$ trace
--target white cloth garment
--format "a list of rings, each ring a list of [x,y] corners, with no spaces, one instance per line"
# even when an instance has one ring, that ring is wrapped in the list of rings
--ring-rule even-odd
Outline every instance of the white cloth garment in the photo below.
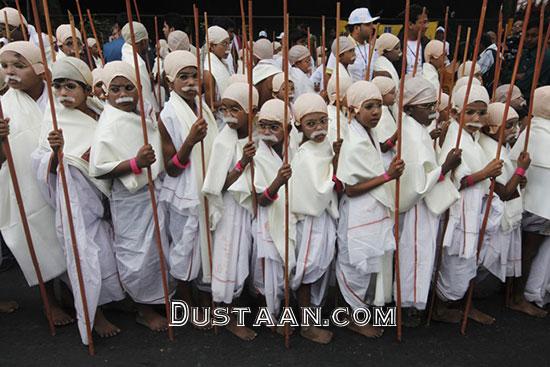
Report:
[[[372,273],[377,274],[375,282],[375,299],[383,302],[391,296],[391,267],[387,269],[387,257],[395,248],[395,239],[393,235],[393,221],[389,210],[394,206],[391,200],[391,185],[384,184],[358,197],[350,198],[344,195],[340,204],[340,217],[338,225],[338,253],[336,261],[336,274],[339,286],[346,301],[354,309],[365,307],[366,303],[374,300],[367,300],[367,295]],[[345,185],[352,185],[372,179],[383,174],[384,170],[379,144],[375,133],[371,131],[372,141],[364,127],[354,119],[350,124],[349,141],[342,145],[338,167],[337,176]]]
[[[356,58],[354,63],[348,66],[348,70],[354,82],[361,80],[365,80],[367,66],[368,62],[370,46],[368,42],[360,44],[352,37],[348,35],[348,39],[355,45],[355,50]],[[327,73],[332,74],[335,69],[336,63],[336,59],[334,54],[330,53],[327,64]],[[373,51],[372,56],[370,68],[369,72],[372,80],[372,74],[374,69],[374,65],[378,57],[377,52]]]
[[[393,109],[389,109],[394,106],[389,107],[385,105],[382,105],[382,113],[379,121],[374,130],[378,138],[380,143],[382,143],[386,141],[393,136],[397,129],[397,124],[393,116]],[[388,169],[395,154],[395,147],[385,152],[382,153],[382,157],[384,164],[384,168]]]
[[[152,107],[155,112],[159,112],[159,108],[158,103],[153,90],[146,63],[139,54],[137,56],[138,60],[139,70],[142,88],[142,92],[144,100],[148,104]],[[129,64],[134,68],[134,63],[132,47],[129,43],[124,43],[121,51],[122,53],[122,58],[121,60]]]
[[[531,164],[526,175],[528,182],[524,194],[524,209],[529,212],[550,220],[550,197],[548,194],[548,182],[550,182],[550,120],[540,117],[534,116],[531,121],[531,129],[529,145],[529,151],[531,160]],[[526,133],[525,129],[520,135],[510,153],[510,157],[512,161],[516,161],[524,147]]]
[[[423,52],[423,48],[421,44],[418,48],[418,53],[416,52],[417,46],[418,41],[414,40],[415,41],[409,40],[406,42],[407,48],[407,56],[406,74],[412,73],[414,68],[415,60],[418,59],[417,64],[417,71],[421,71],[423,67],[423,62],[422,58]]]
[[[2,98],[2,103],[5,118],[10,118],[10,135],[8,136],[18,180],[34,246],[43,280],[48,281],[65,272],[66,264],[63,249],[56,236],[54,211],[43,198],[32,168],[31,154],[38,145],[43,113],[38,104],[26,93],[10,88]],[[7,245],[15,257],[24,275],[27,282],[30,286],[38,284],[37,276],[34,269],[24,233],[13,186],[8,168],[8,163],[4,162],[0,168],[0,230]]]
[[[331,144],[337,140],[337,110],[335,104],[328,104],[327,107],[328,116],[329,120],[328,133],[327,138]],[[344,112],[340,111],[340,138],[347,141],[348,135],[349,125],[348,120]]]
[[[181,280],[188,281],[195,279],[202,270],[201,282],[210,284],[210,263],[207,236],[209,232],[206,226],[204,199],[200,193],[203,181],[201,154],[201,148],[198,144],[193,147],[190,158],[191,165],[177,177],[166,176],[163,182],[163,188],[159,200],[168,206],[170,224],[169,229],[172,240],[170,255],[171,270],[174,277]],[[186,101],[175,92],[171,92],[170,99],[166,104],[160,116],[176,150],[180,149],[188,135],[191,127],[198,118]],[[206,172],[210,159],[210,154],[213,142],[217,135],[217,128],[215,119],[205,102],[201,100],[203,111],[203,117],[207,122],[208,132],[206,137],[203,141],[205,162],[204,172]],[[195,101],[197,107],[199,102],[198,96]],[[201,259],[199,263],[195,263],[197,259]]]
[[[229,77],[234,73],[229,66],[229,62],[227,59],[223,60],[219,59],[214,53],[210,52],[211,74],[213,77],[216,84],[216,89],[215,100],[219,101],[223,93],[229,84]],[[208,55],[204,55],[203,69],[210,71],[210,67],[208,61]],[[210,81],[206,80],[203,82],[207,83]]]
[[[426,79],[432,83],[436,91],[439,91],[440,85],[439,78],[439,74],[437,70],[431,63],[427,62],[425,62],[422,67],[422,76]]]
[[[294,83],[295,89],[294,96],[295,100],[296,98],[305,93],[315,93],[314,86],[313,82],[310,79],[308,75],[298,68],[293,66],[293,67],[289,68],[289,76]]]
[[[231,304],[234,298],[238,297],[242,291],[249,272],[249,260],[252,242],[251,226],[252,222],[252,212],[239,204],[231,192],[223,192],[223,187],[228,174],[242,156],[244,146],[249,138],[238,139],[237,131],[226,125],[216,138],[212,147],[211,158],[202,191],[209,198],[211,227],[214,231],[213,236],[213,258],[212,295],[214,302],[222,302],[226,304]],[[247,165],[246,170],[250,170],[250,165]]]
[[[550,266],[547,265],[550,264],[550,237],[546,237],[539,249],[537,254],[531,265],[531,270],[526,285],[524,294],[527,301],[531,302],[535,302],[538,306],[543,307],[550,302]]]

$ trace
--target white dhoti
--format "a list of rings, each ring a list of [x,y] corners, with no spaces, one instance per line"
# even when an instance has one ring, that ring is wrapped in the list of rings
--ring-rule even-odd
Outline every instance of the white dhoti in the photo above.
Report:
[[[536,256],[532,263],[530,273],[525,288],[524,296],[530,302],[535,302],[538,306],[543,307],[550,302],[550,237],[546,237],[544,241],[540,247]]]
[[[296,227],[296,268],[291,283],[292,289],[296,290],[303,284],[307,284],[311,285],[311,304],[314,306],[320,306],[323,302],[329,279],[329,272],[330,266],[334,257],[336,244],[336,222],[326,211],[318,217],[306,216],[297,222]]]

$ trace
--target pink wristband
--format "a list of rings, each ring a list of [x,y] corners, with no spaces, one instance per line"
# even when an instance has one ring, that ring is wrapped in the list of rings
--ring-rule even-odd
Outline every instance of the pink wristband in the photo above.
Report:
[[[439,177],[438,182],[441,182],[445,180],[445,176],[442,172]]]
[[[337,192],[342,192],[344,188],[342,182],[335,176],[337,175],[333,175],[332,180],[334,183],[334,190]]]
[[[474,185],[475,184],[472,176],[470,175],[469,175],[465,177],[466,181],[467,187],[470,187]]]
[[[242,165],[241,161],[239,160],[236,164],[234,168],[236,171],[240,173],[243,172],[244,168]]]
[[[278,194],[272,197],[269,193],[268,188],[266,188],[263,193],[264,197],[265,197],[270,201],[272,202],[278,199]]]
[[[515,174],[521,177],[524,177],[526,172],[526,170],[522,168],[518,167],[517,169],[516,167]]]
[[[390,140],[392,139],[387,139],[385,143],[388,148],[391,149],[396,145]]]
[[[390,181],[392,179],[390,175],[386,172],[384,172],[383,177],[386,182]]]
[[[139,167],[137,163],[137,158],[133,158],[129,161],[132,172],[136,175],[138,175],[142,173],[142,169],[140,168]]]
[[[174,165],[178,168],[182,170],[186,169],[190,165],[191,161],[189,159],[186,164],[182,164],[179,159],[177,153],[175,153],[171,160]]]

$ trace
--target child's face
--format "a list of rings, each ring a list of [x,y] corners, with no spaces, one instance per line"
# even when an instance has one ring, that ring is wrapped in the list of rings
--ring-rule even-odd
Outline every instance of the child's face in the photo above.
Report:
[[[437,69],[438,69],[442,68],[447,60],[447,57],[445,53],[444,53],[437,58],[433,57],[430,58],[430,63]]]
[[[70,56],[76,57],[75,54],[74,49],[74,45],[72,37],[70,37],[65,40],[65,42],[61,45],[61,49],[65,55]],[[78,48],[79,52],[81,51],[82,45],[79,39],[77,37]]]
[[[189,66],[182,69],[178,72],[174,81],[169,83],[172,90],[176,93],[181,97],[187,101],[194,101],[194,100],[198,93],[198,79],[197,70],[195,66]]]
[[[433,103],[430,103],[415,105],[406,106],[405,109],[407,113],[423,126],[427,126],[431,124],[431,122],[436,118],[435,107],[436,105],[434,101]]]
[[[487,106],[484,102],[476,101],[464,107],[465,108],[464,115],[464,129],[471,134],[472,134],[480,130],[483,125],[484,120],[487,118]]]
[[[70,109],[74,109],[86,104],[86,100],[89,93],[81,84],[76,81],[68,79],[55,79],[52,84],[56,96],[59,102],[65,107]]]
[[[304,136],[305,140],[311,140],[320,143],[324,141],[328,133],[328,124],[329,122],[327,114],[322,112],[315,112],[306,115],[302,118],[298,127],[298,130],[302,132]]]
[[[286,87],[286,86],[284,83],[280,88],[276,95],[276,98],[284,101],[284,95]],[[289,80],[290,89],[289,90],[289,101],[292,102],[293,102],[295,90],[294,84],[293,82]]]
[[[390,92],[386,93],[383,97],[383,105],[387,106],[391,106],[395,103],[396,95],[396,90],[394,87]]]
[[[311,62],[311,58],[312,57],[308,56],[301,60],[300,60],[293,65],[298,68],[304,72],[305,74],[309,74],[310,73],[312,68]]]
[[[135,112],[137,108],[138,98],[138,92],[136,86],[130,81],[126,78],[122,76],[116,76],[111,82],[109,86],[108,93],[108,100],[111,105],[116,108],[126,112]]]
[[[229,38],[228,38],[217,44],[211,44],[210,48],[211,52],[215,54],[219,59],[225,59],[228,57],[230,50],[230,45]]]
[[[283,127],[282,123],[278,121],[260,120],[257,124],[257,132],[260,139],[264,141],[268,146],[272,147],[283,143],[284,138],[284,134]]]
[[[239,131],[247,131],[247,118],[248,116],[240,104],[230,99],[222,99],[222,105],[218,111],[223,114],[224,119],[230,128]]]
[[[340,55],[340,62],[344,65],[350,65],[354,63],[356,58],[355,49],[352,49],[345,52]]]
[[[381,117],[381,113],[382,101],[375,99],[364,101],[355,117],[356,119],[363,127],[371,129],[376,127]]]
[[[105,94],[103,90],[103,82],[99,82],[95,84],[93,90],[93,94],[97,97],[102,100],[104,100],[106,99]]]
[[[392,50],[386,51],[385,50],[384,55],[389,61],[394,62],[398,61],[401,57],[402,56],[400,43],[398,43]]]
[[[32,89],[43,82],[42,75],[37,75],[29,62],[24,57],[17,53],[12,51],[5,51],[0,59],[0,63],[5,73],[7,82],[6,83],[9,87],[23,91],[27,91]]]

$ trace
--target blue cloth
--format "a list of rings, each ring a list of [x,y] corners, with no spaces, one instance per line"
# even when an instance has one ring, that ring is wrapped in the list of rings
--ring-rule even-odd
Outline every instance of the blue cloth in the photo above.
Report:
[[[110,42],[104,44],[103,51],[105,62],[117,61],[118,60],[120,61],[122,57],[121,50],[125,42],[123,38],[124,37],[119,37],[119,38]]]

